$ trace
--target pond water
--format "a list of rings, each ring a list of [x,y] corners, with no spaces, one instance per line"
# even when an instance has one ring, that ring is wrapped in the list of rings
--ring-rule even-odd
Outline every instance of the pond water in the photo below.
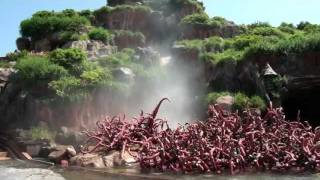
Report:
[[[206,180],[210,179],[221,180],[311,180],[320,179],[320,175],[316,174],[292,175],[269,174],[265,173],[261,173],[246,175],[245,174],[241,175],[232,176],[228,175],[213,175],[209,174],[201,175],[178,175],[159,173],[141,173],[129,168],[125,169],[100,170],[94,169],[74,168],[70,168],[64,169],[56,167],[50,167],[43,165],[22,161],[11,160],[9,161],[0,161],[0,179],[3,180],[71,180],[107,180],[111,179],[124,180],[144,180],[148,179],[171,180]]]

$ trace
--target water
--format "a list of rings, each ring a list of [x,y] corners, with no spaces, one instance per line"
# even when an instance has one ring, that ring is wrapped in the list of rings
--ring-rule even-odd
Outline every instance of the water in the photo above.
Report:
[[[121,169],[101,170],[95,169],[73,168],[64,169],[56,167],[50,167],[42,165],[21,161],[16,161],[13,160],[9,161],[0,161],[0,179],[3,180],[69,180],[109,180],[113,179],[122,180],[145,180],[149,179],[156,180],[207,180],[211,179],[218,180],[311,180],[320,179],[320,175],[316,174],[296,175],[284,175],[274,174],[260,173],[248,175],[238,175],[234,176],[226,175],[213,175],[209,174],[201,175],[180,175],[157,173],[151,173],[145,174],[141,173],[136,170],[132,169]]]

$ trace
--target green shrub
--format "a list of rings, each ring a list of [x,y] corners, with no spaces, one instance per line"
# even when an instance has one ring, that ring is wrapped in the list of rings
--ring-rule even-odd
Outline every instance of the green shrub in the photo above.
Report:
[[[233,48],[239,50],[243,50],[248,47],[257,43],[263,40],[263,37],[256,35],[251,35],[243,34],[245,35],[240,35],[226,41],[226,47],[229,48]]]
[[[10,68],[11,66],[9,62],[5,61],[0,61],[0,68]]]
[[[112,8],[110,13],[119,12],[126,11],[124,12],[131,11],[145,13],[151,13],[152,10],[151,9],[149,6],[139,5],[117,5],[119,6],[115,6],[115,8]]]
[[[211,37],[204,40],[203,44],[207,52],[208,51],[219,52],[224,50],[225,46],[225,42],[223,38],[215,36],[213,37]],[[200,43],[199,44],[200,46]]]
[[[93,40],[99,40],[105,43],[109,43],[112,39],[112,34],[107,30],[103,28],[95,28],[91,30],[88,34],[89,38]]]
[[[252,108],[257,108],[263,110],[267,109],[266,108],[266,102],[259,96],[252,96],[249,101],[249,106]]]
[[[101,68],[102,67],[97,67],[97,68],[90,70],[84,71],[81,76],[80,76],[82,80],[86,86],[94,87],[99,86],[108,85],[109,81],[113,80],[112,79],[112,75],[110,70]]]
[[[87,34],[80,34],[76,32],[68,31],[64,31],[59,33],[59,37],[61,44],[64,44],[70,41],[86,40],[88,39],[88,38]]]
[[[182,7],[186,6],[190,7],[191,6],[196,8],[196,12],[203,12],[204,10],[203,4],[200,2],[196,0],[168,0],[168,5],[169,9],[173,10],[171,11],[176,11],[181,9]]]
[[[271,27],[258,27],[254,29],[249,33],[256,35],[265,36],[274,36],[281,37],[281,38],[285,37],[285,33],[281,32],[279,29]]]
[[[63,17],[74,17],[79,15],[78,12],[74,11],[76,10],[70,9],[65,9],[65,11],[64,9],[61,13],[57,14]]]
[[[88,19],[90,22],[94,21],[94,17],[95,19],[93,12],[89,10],[83,10],[79,12],[79,15]]]
[[[10,61],[16,61],[21,58],[26,57],[28,55],[28,51],[24,50],[20,51],[22,52],[16,52],[8,53],[6,56],[9,62]]]
[[[81,79],[77,78],[73,76],[67,76],[69,77],[64,77],[60,79],[52,81],[48,84],[49,88],[53,90],[58,96],[64,99],[68,99],[72,101],[78,100],[84,97],[87,93],[86,88],[85,90],[83,86],[81,83]]]
[[[207,61],[209,61],[208,60],[213,63],[216,64],[228,62],[236,63],[241,60],[243,59],[244,55],[244,51],[239,51],[232,49],[228,49],[222,52],[216,53],[205,53],[203,57],[204,58],[208,58],[203,60]]]
[[[71,11],[67,11],[69,12],[58,13],[46,12],[40,12],[35,14],[32,18],[22,21],[20,25],[20,32],[23,37],[29,37],[35,40],[41,39],[47,37],[51,34],[58,32],[66,31],[79,32],[85,28],[86,26],[90,24],[90,23],[87,18],[71,13]]]
[[[267,22],[255,22],[257,23],[253,23],[247,26],[249,29],[262,28],[260,27],[264,28],[268,28],[273,27]]]
[[[177,41],[176,40],[175,45],[179,45],[183,46],[184,49],[189,50],[196,50],[200,52],[201,51],[203,47],[204,41],[199,39],[194,39],[192,40],[187,40]]]
[[[100,65],[104,67],[108,67],[112,68],[122,66],[129,67],[133,62],[134,64],[134,56],[135,52],[133,49],[129,49],[127,48],[120,51],[109,56],[104,58],[102,58],[98,60]]]
[[[184,25],[190,24],[193,25],[208,25],[210,23],[210,19],[208,15],[205,13],[195,13],[190,15],[189,15],[185,17],[181,20],[181,24]]]
[[[68,70],[69,70],[70,73],[74,75],[80,75],[84,68],[85,62],[86,60],[87,62],[87,58],[86,53],[79,49],[75,49],[71,48],[69,49],[57,49],[53,51],[49,54],[49,57],[50,61],[61,66],[62,66]]]
[[[45,57],[29,56],[24,58],[23,58],[18,61],[15,67],[18,71],[18,76],[20,81],[24,83],[25,83],[30,87],[34,84],[41,82],[46,83],[50,81],[67,75],[68,74],[66,70],[61,66],[54,64],[48,60],[49,59]]]
[[[250,107],[250,98],[244,94],[239,92],[235,94],[234,97],[234,102],[233,109],[239,110],[241,111],[245,109]]]

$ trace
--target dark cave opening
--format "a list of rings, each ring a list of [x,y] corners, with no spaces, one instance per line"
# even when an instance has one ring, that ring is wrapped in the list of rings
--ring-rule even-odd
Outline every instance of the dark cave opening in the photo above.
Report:
[[[301,121],[308,121],[313,127],[318,126],[320,126],[320,110],[319,106],[320,98],[320,89],[318,86],[317,88],[313,87],[314,88],[298,89],[292,89],[287,92],[283,99],[282,104],[287,119],[290,120],[296,120],[297,118],[298,112],[300,109],[300,117]]]

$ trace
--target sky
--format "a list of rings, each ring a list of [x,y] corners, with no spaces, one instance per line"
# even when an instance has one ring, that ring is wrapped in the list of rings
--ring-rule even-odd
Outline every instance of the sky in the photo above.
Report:
[[[320,14],[317,12],[320,6],[320,0],[202,0],[206,9],[206,12],[211,16],[221,16],[238,24],[247,24],[257,22],[268,22],[275,26],[279,25],[282,22],[289,22],[297,24],[301,21],[308,21],[314,23],[320,24]],[[19,25],[22,20],[30,17],[35,12],[41,10],[52,10],[59,11],[68,8],[79,10],[88,9],[96,9],[106,4],[106,0],[0,0],[0,56],[5,56],[5,54],[16,49],[15,41],[19,35]]]

